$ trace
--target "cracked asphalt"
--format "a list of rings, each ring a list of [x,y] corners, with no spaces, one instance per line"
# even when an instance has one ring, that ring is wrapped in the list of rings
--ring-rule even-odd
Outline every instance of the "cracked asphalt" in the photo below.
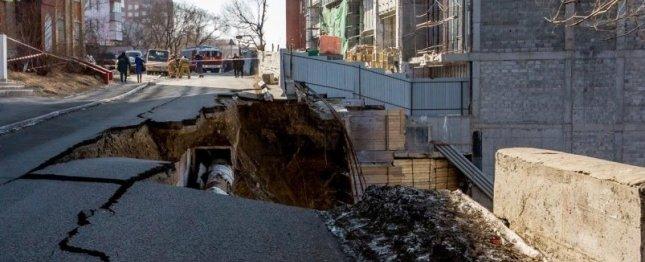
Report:
[[[217,195],[207,192],[158,184],[144,181],[149,177],[169,167],[167,162],[122,158],[87,159],[52,165],[48,162],[75,145],[94,138],[107,129],[138,125],[146,121],[171,122],[194,118],[202,108],[216,106],[215,95],[252,88],[252,79],[238,79],[228,76],[208,76],[204,79],[178,80],[163,80],[139,93],[119,101],[72,113],[0,137],[0,255],[0,261],[101,261],[189,261],[300,261],[304,260],[327,261],[347,260],[338,243],[315,211],[269,203]],[[12,121],[29,115],[11,114]]]

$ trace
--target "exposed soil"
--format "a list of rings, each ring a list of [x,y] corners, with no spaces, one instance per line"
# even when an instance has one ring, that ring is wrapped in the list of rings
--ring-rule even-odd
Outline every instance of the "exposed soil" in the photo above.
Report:
[[[230,146],[234,155],[233,168],[235,172],[234,195],[242,197],[322,210],[331,208],[341,203],[353,202],[347,157],[348,153],[343,134],[342,123],[331,119],[321,119],[307,104],[292,102],[229,102],[230,105],[217,108],[204,110],[199,117],[176,123],[161,123],[149,122],[138,126],[108,130],[95,139],[75,146],[50,162],[58,163],[79,159],[107,157],[123,157],[177,162],[188,149],[199,147],[216,146]]]
[[[352,202],[351,190],[345,190],[351,186],[348,177],[347,146],[344,142],[342,124],[332,120],[323,120],[309,108],[307,104],[287,104],[276,102],[274,103],[256,103],[238,107],[241,126],[240,128],[238,150],[239,170],[235,185],[235,195],[253,198],[264,193],[268,193],[264,198],[276,200],[283,204],[320,209],[327,209],[335,206],[340,202]],[[266,185],[270,190],[258,190],[258,185]]]
[[[516,250],[512,244],[498,234],[498,229],[483,217],[481,213],[464,207],[462,195],[448,191],[429,191],[397,186],[398,187],[371,187],[366,190],[363,200],[352,206],[340,206],[323,214],[331,231],[342,240],[345,251],[358,260],[401,261],[537,261]]]
[[[65,96],[83,92],[103,86],[104,84],[101,79],[95,76],[77,73],[66,72],[61,69],[55,69],[43,76],[35,73],[29,73],[10,71],[9,74],[9,79],[21,82],[28,88],[33,88],[41,94],[47,96]]]

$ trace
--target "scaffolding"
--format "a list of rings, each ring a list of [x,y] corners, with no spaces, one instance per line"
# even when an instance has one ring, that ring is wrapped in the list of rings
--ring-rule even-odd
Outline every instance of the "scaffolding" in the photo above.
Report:
[[[425,44],[420,48],[414,48],[417,55],[429,54],[456,53],[463,53],[467,51],[467,45],[466,36],[468,29],[468,15],[466,11],[466,0],[423,0],[425,4],[421,10],[415,10],[416,19],[415,38],[420,35],[425,37]]]

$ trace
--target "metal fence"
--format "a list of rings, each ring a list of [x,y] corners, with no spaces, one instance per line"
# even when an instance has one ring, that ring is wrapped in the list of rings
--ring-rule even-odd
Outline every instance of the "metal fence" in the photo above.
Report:
[[[443,78],[439,79],[419,78],[411,79],[401,74],[390,74],[378,69],[367,68],[359,62],[348,62],[341,60],[329,60],[324,56],[308,56],[304,53],[282,50],[280,58],[282,75],[287,79],[305,83],[318,93],[327,94],[328,97],[353,98],[364,99],[368,105],[382,105],[388,108],[404,108],[407,114],[423,116],[468,115],[470,104],[470,86],[468,78]]]

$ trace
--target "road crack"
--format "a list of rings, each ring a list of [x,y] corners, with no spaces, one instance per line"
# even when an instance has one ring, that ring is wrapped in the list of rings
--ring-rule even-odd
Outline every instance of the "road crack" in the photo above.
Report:
[[[149,119],[143,116],[146,114],[151,114],[157,109],[161,107],[171,103],[181,98],[182,97],[177,97],[170,99],[170,100],[163,103],[155,106],[144,112],[137,115],[137,117],[143,119],[147,120]]]
[[[100,211],[107,211],[113,215],[116,213],[111,209],[131,187],[137,182],[148,179],[162,172],[166,172],[175,167],[171,162],[151,169],[127,180],[117,180],[120,186],[110,198],[102,205],[98,208],[89,210],[80,211],[77,216],[77,227],[67,233],[67,237],[59,242],[59,247],[61,251],[87,255],[99,258],[102,261],[110,261],[110,257],[106,253],[99,250],[93,250],[71,245],[71,241],[79,232],[82,227],[89,225],[91,225],[90,218]]]

